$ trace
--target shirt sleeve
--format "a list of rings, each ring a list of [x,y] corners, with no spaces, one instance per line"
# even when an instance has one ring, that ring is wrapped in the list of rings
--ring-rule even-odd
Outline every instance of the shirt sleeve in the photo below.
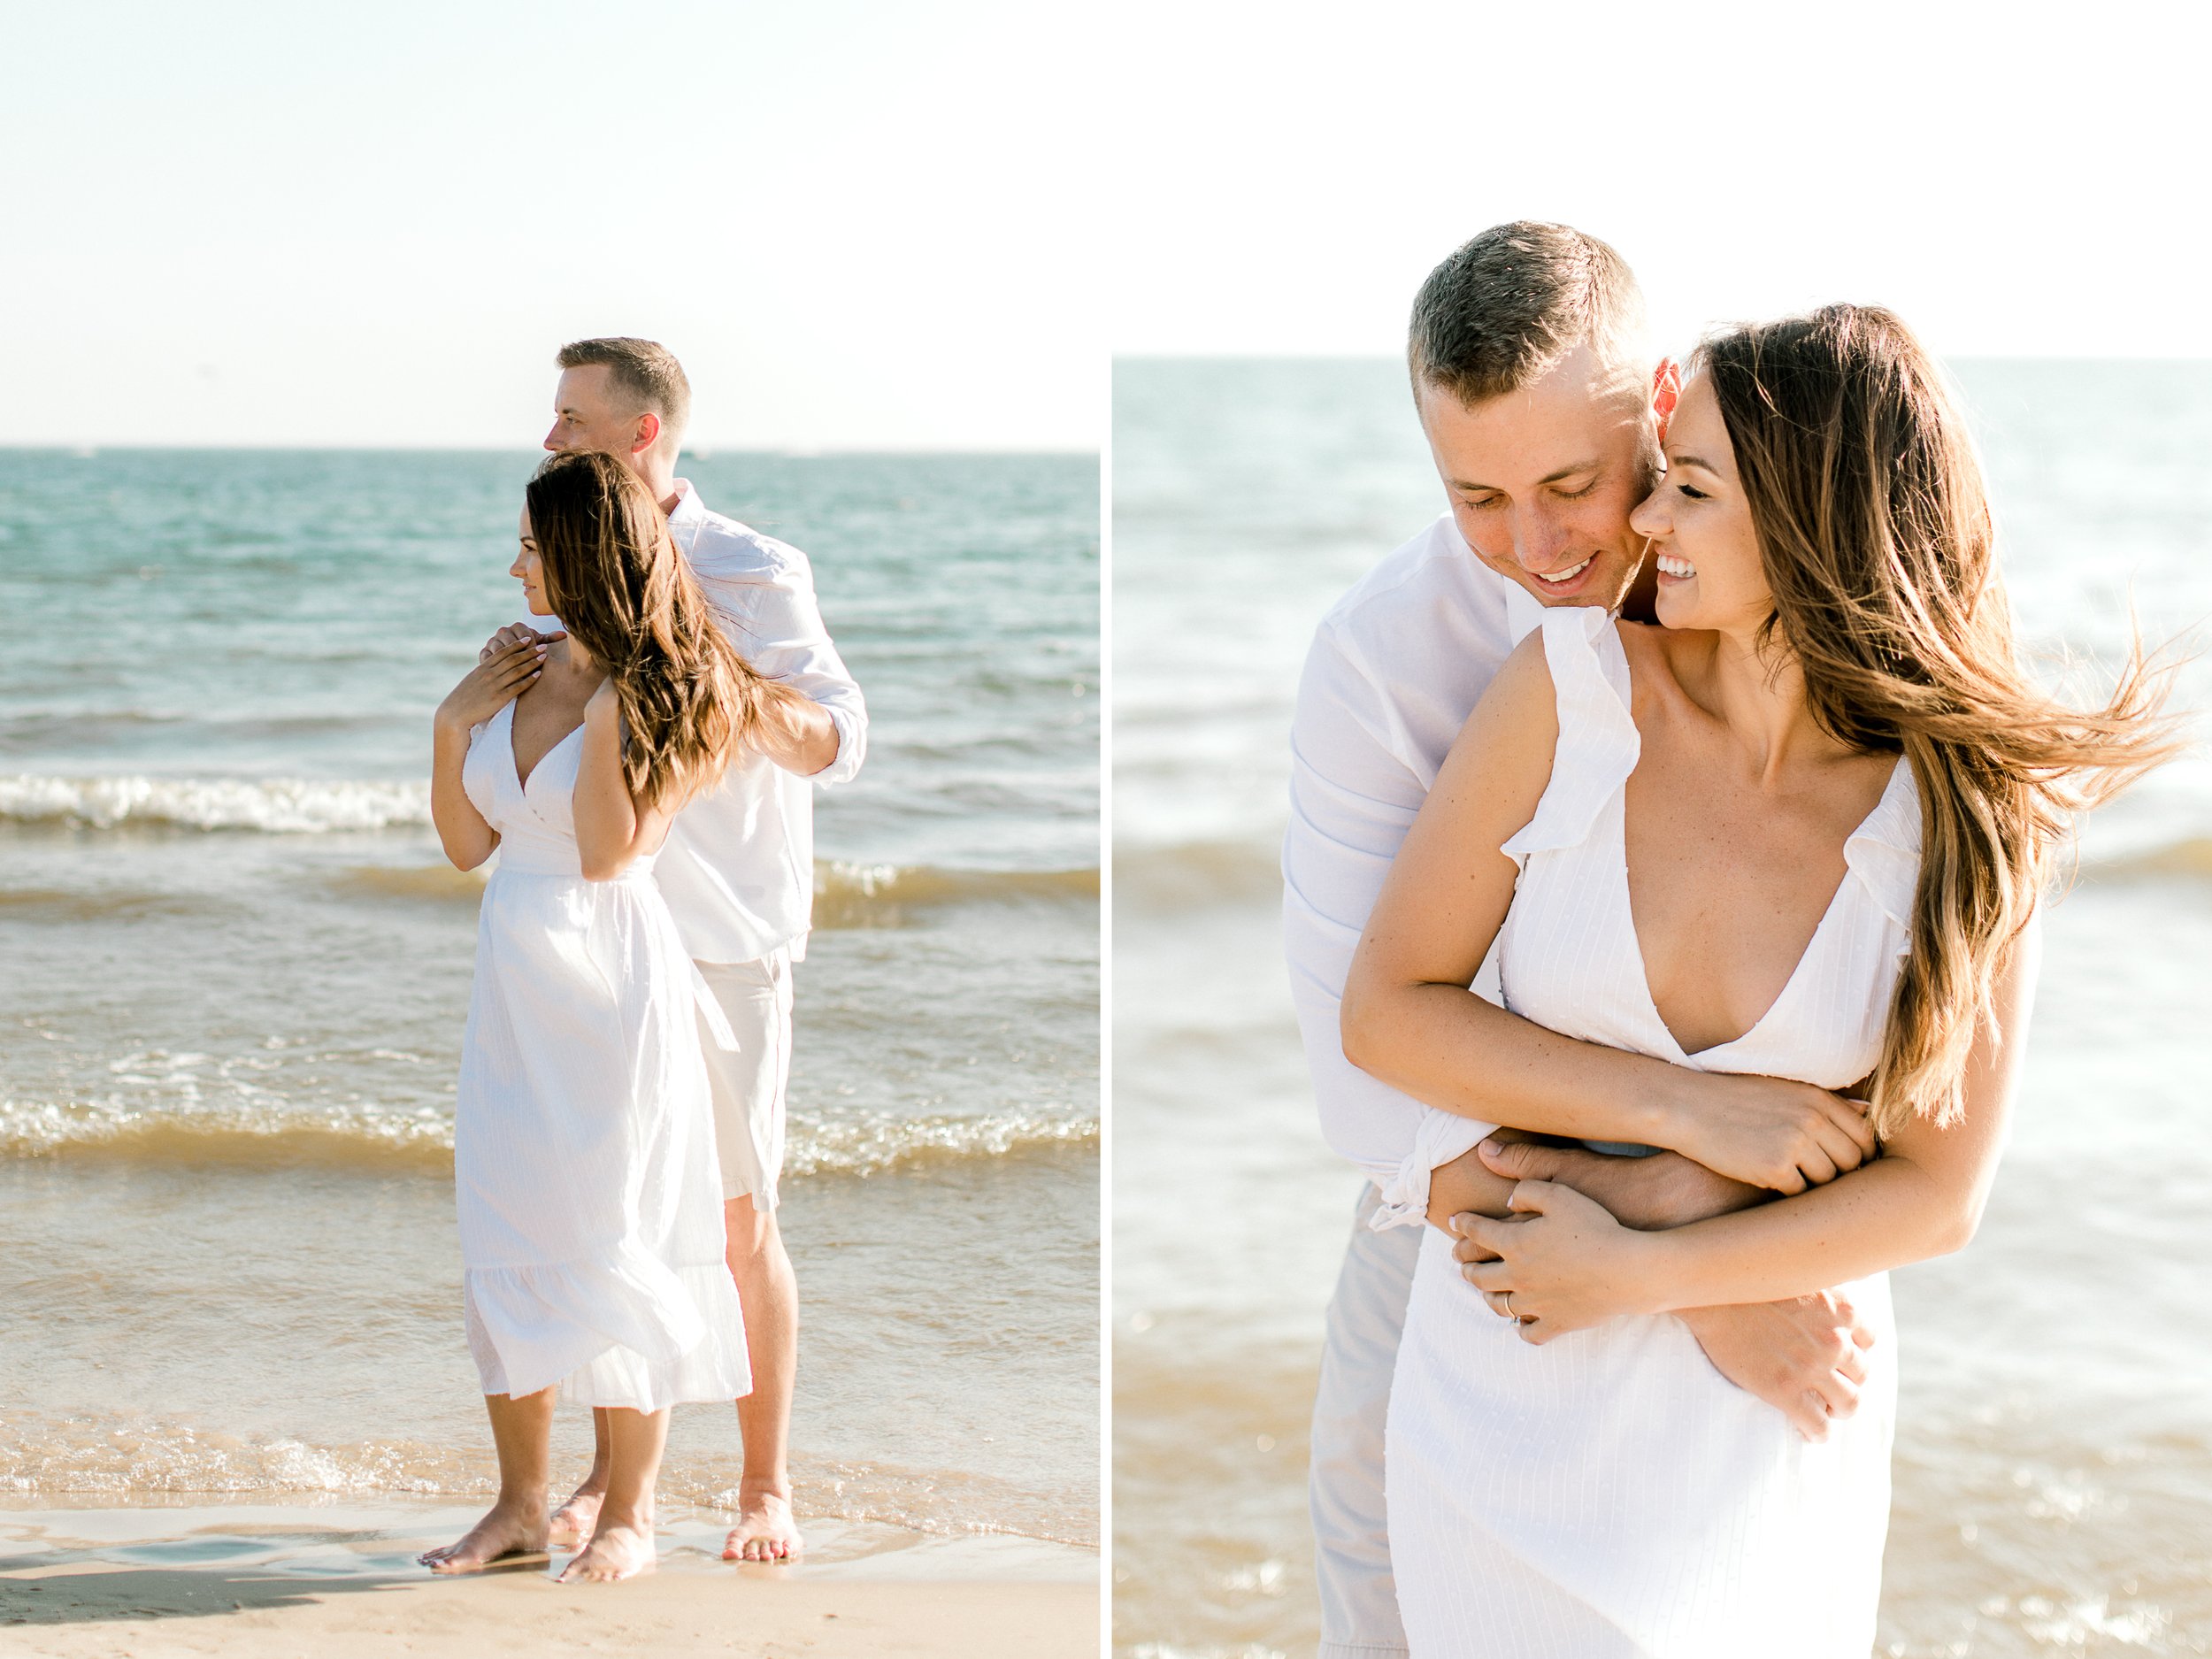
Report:
[[[821,785],[845,782],[858,772],[866,750],[867,715],[863,694],[842,662],[821,618],[810,572],[803,563],[780,562],[741,581],[694,566],[695,575],[731,641],[757,672],[805,695],[826,710],[839,737],[835,759],[809,780]]]
[[[1293,722],[1290,818],[1283,849],[1285,945],[1294,1003],[1310,1068],[1323,1134],[1330,1147],[1374,1181],[1385,1200],[1373,1225],[1379,1227],[1418,1224],[1426,1209],[1429,1170],[1474,1146],[1494,1125],[1433,1110],[1353,1066],[1343,1056],[1340,1033],[1340,999],[1352,956],[1391,864],[1423,802],[1430,781],[1377,678],[1353,648],[1325,623],[1308,656]]]

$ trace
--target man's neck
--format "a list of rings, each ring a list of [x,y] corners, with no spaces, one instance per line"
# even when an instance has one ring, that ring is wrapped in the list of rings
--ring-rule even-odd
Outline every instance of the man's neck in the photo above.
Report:
[[[677,489],[672,461],[657,456],[636,457],[633,468],[665,512],[672,512],[680,499],[680,492]]]

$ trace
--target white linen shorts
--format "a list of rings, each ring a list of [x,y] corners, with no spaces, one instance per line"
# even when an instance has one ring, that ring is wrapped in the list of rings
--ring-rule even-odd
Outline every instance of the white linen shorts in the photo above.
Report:
[[[739,963],[701,962],[696,964],[737,1039],[735,1051],[720,1048],[703,1028],[703,1043],[710,1077],[723,1200],[750,1195],[757,1210],[774,1210],[778,1203],[778,1184],[785,1155],[786,1098],[791,1056],[793,998],[790,950],[787,945],[762,958]]]

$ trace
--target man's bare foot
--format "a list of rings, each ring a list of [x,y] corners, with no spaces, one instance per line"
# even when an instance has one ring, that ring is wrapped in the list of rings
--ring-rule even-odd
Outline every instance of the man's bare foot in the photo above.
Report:
[[[549,1523],[549,1542],[556,1548],[574,1548],[585,1542],[594,1532],[603,1496],[603,1488],[595,1487],[588,1482],[578,1488],[553,1515]]]
[[[740,1523],[726,1534],[723,1560],[779,1561],[790,1559],[802,1552],[802,1540],[786,1496],[773,1493],[740,1494]]]
[[[548,1523],[541,1498],[534,1505],[496,1503],[462,1539],[452,1544],[423,1553],[418,1559],[438,1573],[463,1573],[480,1571],[494,1562],[513,1556],[547,1553]]]
[[[559,1574],[558,1582],[613,1582],[653,1570],[657,1557],[651,1531],[622,1525],[601,1526],[589,1543]]]

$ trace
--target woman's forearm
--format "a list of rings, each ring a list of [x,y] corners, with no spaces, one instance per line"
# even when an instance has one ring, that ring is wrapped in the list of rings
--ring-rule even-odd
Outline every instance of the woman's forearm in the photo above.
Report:
[[[1356,971],[1344,997],[1340,1032],[1348,1059],[1371,1075],[1444,1111],[1537,1133],[1638,1143],[1671,1149],[1736,1180],[1787,1194],[1832,1179],[1871,1154],[1875,1142],[1860,1108],[1811,1085],[1763,1076],[1707,1072],[1560,1035],[1452,984],[1361,983]]]
[[[1662,1060],[1563,1037],[1455,985],[1404,986],[1381,995],[1358,999],[1348,986],[1341,1025],[1346,1056],[1361,1070],[1440,1110],[1538,1133],[1662,1145],[1689,1073]]]
[[[468,872],[482,864],[497,845],[499,838],[467,797],[462,778],[470,742],[469,730],[451,726],[442,720],[434,726],[434,756],[431,797],[434,824],[445,855],[457,868]]]
[[[1639,1310],[1655,1313],[1711,1306],[1774,1302],[1816,1293],[1897,1267],[1952,1253],[1969,1243],[1978,1224],[1985,1187],[1963,1191],[1908,1157],[1888,1156],[1811,1192],[1664,1232],[1640,1234]]]

